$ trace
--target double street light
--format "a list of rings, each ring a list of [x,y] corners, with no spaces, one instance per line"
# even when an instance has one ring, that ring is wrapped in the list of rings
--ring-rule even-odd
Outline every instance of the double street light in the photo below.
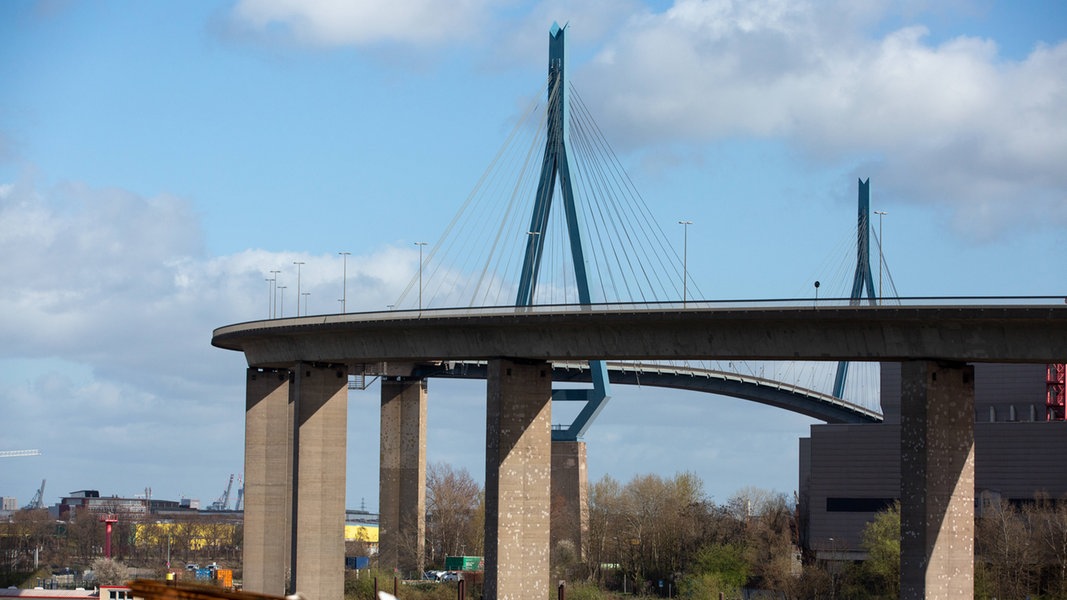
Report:
[[[414,242],[415,245],[419,247],[419,280],[418,301],[418,305],[420,312],[422,309],[422,296],[423,278],[422,280],[423,272],[423,247],[428,244],[425,242]]]
[[[883,217],[888,214],[886,211],[874,211],[879,217],[878,247],[879,251],[879,267],[878,290],[878,302],[881,303],[882,295],[882,279],[883,257],[882,225]]]
[[[278,274],[282,271],[278,270],[270,270],[273,276],[272,280],[272,301],[273,303],[271,311],[271,318],[277,317],[277,308],[278,304],[277,300]]]
[[[294,261],[293,264],[297,266],[298,270],[297,302],[297,317],[301,316],[300,315],[301,286],[301,266],[306,263],[302,261]]]
[[[342,313],[346,313],[347,287],[347,257],[352,253],[348,252],[339,252],[338,254],[343,256],[343,296],[339,300],[342,304]]]

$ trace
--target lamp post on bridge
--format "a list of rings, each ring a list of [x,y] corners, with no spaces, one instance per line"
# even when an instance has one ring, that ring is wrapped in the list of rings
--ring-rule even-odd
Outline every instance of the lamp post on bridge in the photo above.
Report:
[[[340,301],[342,304],[342,313],[346,313],[347,285],[347,257],[351,252],[339,252],[338,254],[343,256],[343,295]]]
[[[687,301],[687,238],[688,226],[692,224],[692,221],[686,220],[682,220],[677,222],[683,226],[683,306]]]
[[[423,272],[423,247],[428,244],[425,242],[414,242],[415,245],[419,247],[419,279],[418,302],[418,307],[421,312],[422,309],[422,304],[423,278],[422,280]]]
[[[280,296],[281,302],[279,308],[279,317],[284,319],[284,290],[287,289],[287,286],[279,286],[278,288],[280,292]]]
[[[278,274],[282,271],[278,270],[269,271],[273,274],[272,285],[273,285],[272,294],[273,305],[271,313],[271,318],[274,318],[277,314],[278,301],[277,298],[278,278]]]
[[[272,318],[273,304],[273,286],[274,278],[265,278],[265,280],[268,284],[268,319]]]
[[[878,247],[879,249],[879,266],[878,289],[878,304],[881,304],[883,295],[882,291],[883,247],[882,229],[883,221],[883,217],[888,214],[886,211],[874,211],[879,217]]]
[[[297,297],[296,295],[297,303],[297,317],[301,316],[300,315],[301,285],[301,266],[306,263],[302,261],[295,261],[292,263],[298,267],[298,276]]]

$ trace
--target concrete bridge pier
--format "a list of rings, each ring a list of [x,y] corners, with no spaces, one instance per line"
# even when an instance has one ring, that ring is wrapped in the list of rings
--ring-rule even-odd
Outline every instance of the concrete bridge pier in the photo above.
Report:
[[[342,598],[344,593],[344,536],[343,525],[345,517],[348,379],[347,366],[321,367],[299,362],[293,369],[290,392],[293,406],[293,486],[292,551],[290,592],[300,592],[310,599]]]
[[[551,465],[551,549],[555,559],[555,551],[561,542],[571,542],[578,558],[584,556],[584,545],[589,524],[587,458],[586,442],[576,441],[553,441],[551,445],[552,450]],[[553,562],[553,570],[557,565]]]
[[[401,376],[388,376],[381,379],[380,490],[380,531],[379,564],[383,570],[395,569],[406,575],[422,573],[425,551],[426,474],[427,379]]]
[[[543,361],[523,361],[511,359],[494,359],[489,362],[487,375],[485,565],[484,595],[487,600],[519,600],[550,597],[549,549],[551,476],[551,365]]]
[[[926,361],[909,361],[902,364],[901,414],[901,598],[906,600],[969,598],[973,596],[974,576],[974,367],[958,363],[941,363]]]
[[[292,464],[292,418],[289,389],[289,371],[285,369],[263,369],[249,368],[246,373],[245,476],[243,540],[243,586],[246,591],[284,596],[290,559],[290,535]]]
[[[246,418],[244,538],[244,589],[278,596],[298,590],[310,598],[337,598],[343,596],[344,541],[342,524],[345,513],[347,406],[347,367],[296,363],[291,369],[271,370],[248,369],[246,377]]]

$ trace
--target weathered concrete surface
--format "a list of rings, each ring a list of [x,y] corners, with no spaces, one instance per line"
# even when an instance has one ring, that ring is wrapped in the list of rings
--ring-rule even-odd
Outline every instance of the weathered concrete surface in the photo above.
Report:
[[[523,600],[549,598],[549,550],[551,471],[551,367],[543,361],[490,360],[487,386],[486,447],[485,599],[490,600]]]
[[[262,370],[250,368],[246,374],[245,472],[243,547],[243,585],[245,590],[279,596],[285,594],[285,576],[289,568],[290,552],[290,504],[292,424],[291,406],[289,400],[289,370]]]
[[[910,361],[902,364],[901,404],[901,599],[967,599],[973,596],[974,575],[973,558],[974,498],[974,370],[972,366],[921,361]]]
[[[585,442],[571,441],[552,441],[551,482],[551,546],[554,557],[560,542],[568,541],[572,545],[578,557],[583,557],[584,543],[589,527],[587,459]]]
[[[422,572],[425,546],[427,379],[392,376],[381,378],[380,491],[379,566],[386,570],[398,569],[403,574],[414,576]]]
[[[384,361],[485,360],[502,355],[544,360],[716,359],[908,361],[920,357],[960,362],[1057,362],[1067,358],[1067,305],[1019,306],[872,306],[768,308],[707,308],[691,303],[689,308],[645,309],[595,307],[480,309],[317,316],[246,323],[216,329],[212,343],[219,347],[243,351],[250,366],[287,366],[298,360],[346,363]]]
[[[319,367],[301,363],[294,366],[290,394],[294,408],[294,493],[292,589],[312,600],[330,600],[344,597],[344,527],[345,513],[348,379],[346,367]]]

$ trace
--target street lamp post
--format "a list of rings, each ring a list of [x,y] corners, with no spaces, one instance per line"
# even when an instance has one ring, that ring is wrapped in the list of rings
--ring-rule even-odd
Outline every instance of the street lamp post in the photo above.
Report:
[[[346,313],[347,287],[347,257],[351,252],[338,252],[343,258],[343,295],[341,300],[342,306],[342,313]]]
[[[301,266],[306,263],[302,261],[295,261],[292,263],[298,267],[298,275],[297,298],[297,317],[301,316],[300,315],[301,286]]]
[[[677,222],[683,225],[683,306],[687,301],[687,236],[688,226],[692,224],[692,221],[686,220],[682,220]]]
[[[879,216],[879,230],[878,237],[879,259],[878,299],[878,303],[881,304],[882,294],[883,245],[882,236],[882,225],[883,217],[888,213],[885,211],[875,211],[873,212]]]
[[[273,275],[273,282],[274,290],[272,294],[273,304],[272,315],[273,319],[277,314],[278,301],[277,300],[278,274],[282,271],[278,270],[272,270],[271,272]]]
[[[279,308],[279,317],[284,319],[284,290],[287,289],[287,286],[279,286],[278,288],[280,292],[280,296],[281,302]]]
[[[266,278],[265,280],[268,284],[268,319],[272,318],[273,302],[273,285],[274,279],[270,278]]]
[[[423,247],[428,244],[425,242],[414,242],[415,245],[419,247],[419,282],[418,305],[420,312],[422,309],[422,292],[423,282],[422,278],[423,274]]]
[[[310,296],[310,292],[304,292],[302,293],[304,304],[304,314],[305,316],[309,314],[308,309],[308,297]]]

